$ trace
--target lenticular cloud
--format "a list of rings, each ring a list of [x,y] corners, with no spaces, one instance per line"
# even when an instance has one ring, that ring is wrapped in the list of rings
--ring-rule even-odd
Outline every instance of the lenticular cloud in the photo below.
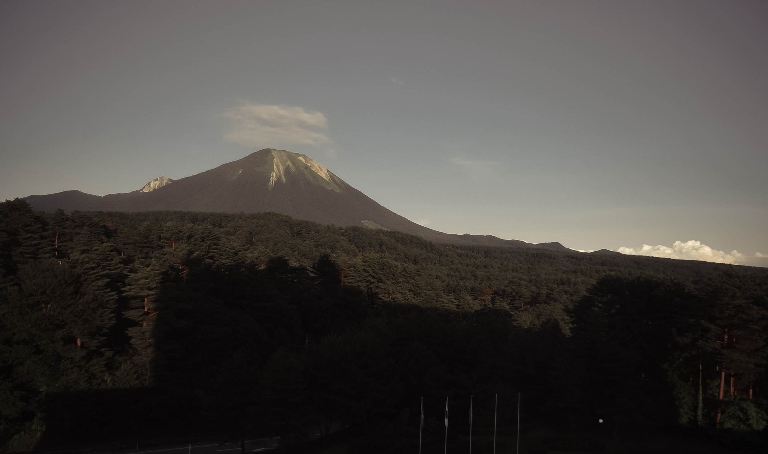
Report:
[[[677,241],[670,247],[659,245],[655,246],[644,244],[638,249],[626,247],[620,247],[617,251],[623,254],[648,256],[687,260],[695,260],[731,264],[741,264],[746,260],[744,255],[735,250],[728,253],[713,249],[697,240],[692,240],[685,242]]]

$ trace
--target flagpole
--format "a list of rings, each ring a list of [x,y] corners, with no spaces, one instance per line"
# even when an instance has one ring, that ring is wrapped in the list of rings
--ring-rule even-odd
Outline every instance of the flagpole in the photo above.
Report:
[[[493,453],[495,454],[496,452],[496,441],[497,421],[497,414],[498,398],[498,394],[496,394],[495,396],[495,400],[494,421],[494,432],[493,449]]]
[[[424,419],[423,400],[423,395],[421,398],[421,414],[420,423],[419,450],[419,454],[421,454],[422,446],[422,431],[424,423]]]
[[[517,424],[517,448],[516,452],[519,454],[520,429],[520,410],[521,394],[519,391],[518,395],[518,399]]]
[[[473,453],[472,452],[472,425],[473,421],[472,408],[472,394],[470,397],[470,402],[469,421],[470,425],[469,444],[469,454]]]
[[[444,453],[447,454],[447,442],[448,422],[448,397],[446,398],[445,417],[445,444]]]

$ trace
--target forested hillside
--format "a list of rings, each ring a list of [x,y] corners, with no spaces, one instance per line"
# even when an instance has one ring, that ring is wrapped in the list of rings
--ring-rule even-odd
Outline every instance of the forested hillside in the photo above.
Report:
[[[355,452],[399,452],[418,443],[420,397],[424,395],[426,443],[442,443],[443,401],[449,395],[458,415],[467,415],[469,394],[474,395],[476,427],[492,425],[494,395],[499,394],[501,425],[514,420],[512,404],[519,391],[526,397],[526,423],[589,430],[600,417],[615,434],[640,428],[686,427],[755,433],[767,427],[768,269],[606,254],[584,254],[544,249],[447,246],[396,232],[325,226],[274,214],[33,212],[24,200],[0,202],[0,444],[8,451],[166,438],[273,435],[301,437],[308,431],[342,424],[355,434]],[[468,431],[457,424],[451,435],[457,438]]]

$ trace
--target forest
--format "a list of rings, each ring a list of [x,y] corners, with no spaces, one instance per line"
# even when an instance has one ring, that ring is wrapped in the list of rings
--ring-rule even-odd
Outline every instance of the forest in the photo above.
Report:
[[[481,434],[493,428],[495,395],[499,399],[498,425],[514,426],[518,392],[522,396],[525,429],[576,432],[602,439],[640,433],[702,434],[733,449],[764,451],[768,444],[768,269],[601,253],[590,254],[525,247],[515,248],[450,246],[391,231],[321,225],[276,214],[35,212],[24,200],[0,202],[0,450],[8,452],[129,444],[154,440],[194,440],[278,436],[299,446],[311,431],[326,435],[339,426],[349,452],[418,452],[421,397],[424,401],[424,453],[443,451],[445,397],[451,401],[450,444],[464,452],[468,433],[469,395],[473,396],[474,428]]]

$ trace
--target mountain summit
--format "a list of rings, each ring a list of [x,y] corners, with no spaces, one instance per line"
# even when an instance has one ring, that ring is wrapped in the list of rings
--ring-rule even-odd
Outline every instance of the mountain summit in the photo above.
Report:
[[[161,177],[145,185],[142,190],[129,193],[112,194],[101,197],[76,191],[67,191],[55,194],[30,196],[25,199],[37,210],[52,211],[58,209],[92,211],[188,211],[211,212],[274,212],[318,223],[394,230],[419,236],[428,240],[445,243],[505,246],[531,246],[523,241],[505,240],[490,236],[458,235],[442,233],[419,225],[387,209],[348,184],[308,156],[283,150],[263,149],[238,160],[192,176],[175,180]]]
[[[161,176],[154,179],[143,186],[140,190],[140,192],[150,192],[173,182],[173,180],[165,176]]]
[[[65,210],[140,211],[264,212],[276,212],[298,218],[326,224],[366,226],[396,230],[423,236],[426,229],[388,210],[346,183],[322,165],[305,155],[277,149],[263,149],[240,159],[198,174],[177,180],[161,177],[146,184],[140,191],[108,195],[101,197],[76,191],[67,191],[55,194],[30,196],[25,199],[37,210],[51,211],[61,208]]]
[[[305,155],[290,152],[282,150],[271,150],[272,164],[269,181],[270,191],[276,183],[287,183],[286,174],[297,173],[302,175],[311,181],[321,186],[336,192],[342,192],[341,186],[346,184],[343,181],[331,173],[326,168]]]

